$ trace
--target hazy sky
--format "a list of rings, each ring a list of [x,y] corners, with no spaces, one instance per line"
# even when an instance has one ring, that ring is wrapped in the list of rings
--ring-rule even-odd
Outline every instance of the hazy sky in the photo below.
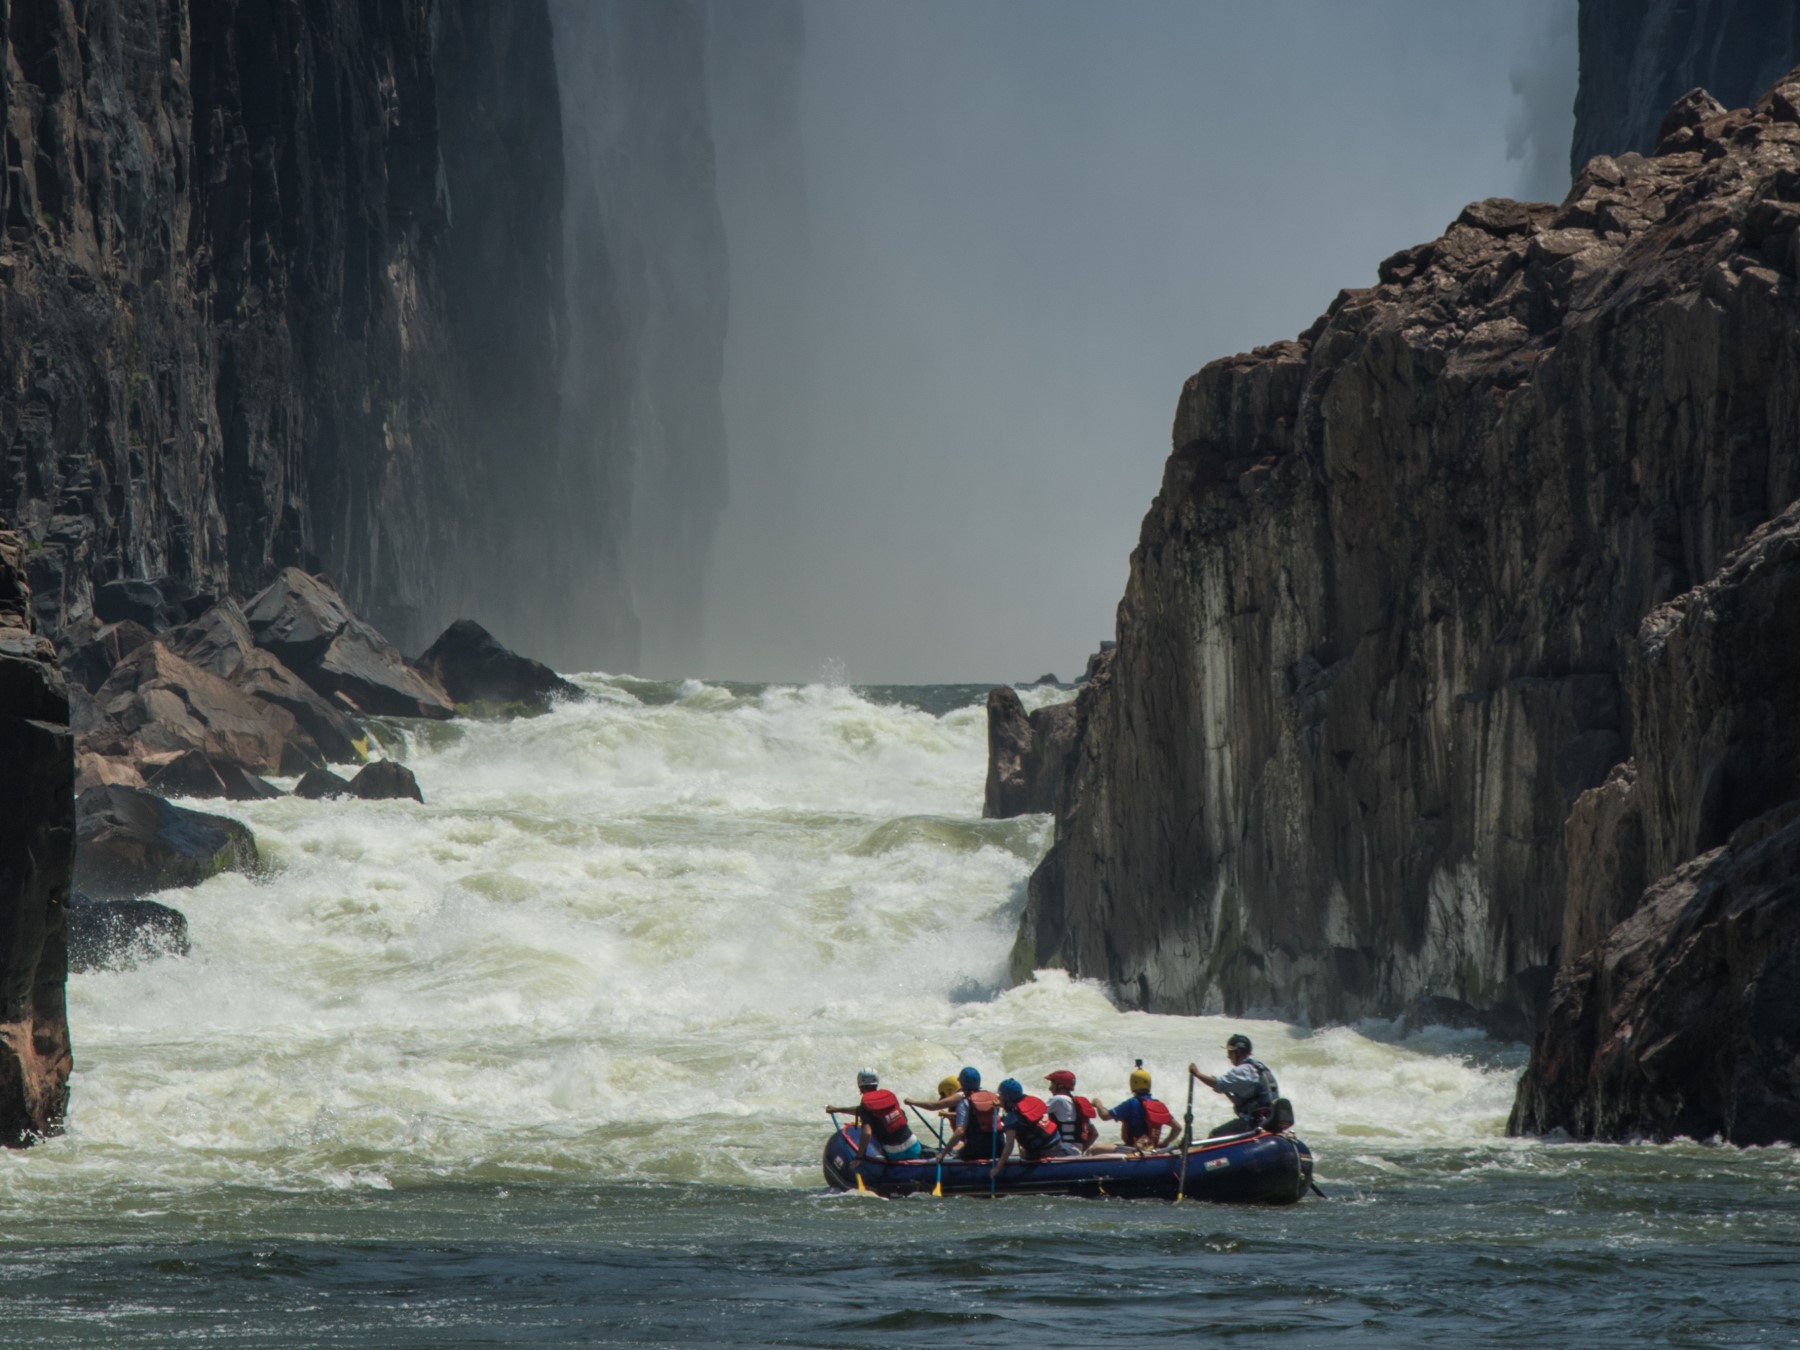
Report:
[[[1372,285],[1380,258],[1440,233],[1466,201],[1489,195],[1561,195],[1574,96],[1574,0],[1199,3],[1155,0],[820,0],[808,4],[798,112],[805,206],[777,229],[726,194],[735,288],[726,393],[732,487],[708,591],[706,675],[807,680],[838,670],[856,683],[1071,678],[1112,626],[1140,523],[1158,486],[1179,387],[1206,361],[1298,333],[1346,286]]]

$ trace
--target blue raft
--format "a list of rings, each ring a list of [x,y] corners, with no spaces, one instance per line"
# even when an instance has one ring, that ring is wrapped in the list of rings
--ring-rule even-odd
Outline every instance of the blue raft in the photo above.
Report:
[[[1054,1158],[1035,1163],[1012,1159],[990,1180],[990,1164],[947,1159],[941,1166],[942,1191],[946,1195],[1030,1194],[1175,1200],[1180,1184],[1182,1149],[1147,1153]],[[1291,1133],[1264,1133],[1195,1141],[1189,1153],[1184,1197],[1192,1200],[1247,1204],[1292,1204],[1304,1198],[1312,1184],[1313,1158],[1307,1145]],[[855,1190],[859,1175],[864,1188],[886,1197],[932,1192],[939,1179],[939,1166],[933,1157],[900,1163],[860,1156],[856,1128],[845,1125],[826,1142],[823,1164],[826,1183],[834,1190]]]

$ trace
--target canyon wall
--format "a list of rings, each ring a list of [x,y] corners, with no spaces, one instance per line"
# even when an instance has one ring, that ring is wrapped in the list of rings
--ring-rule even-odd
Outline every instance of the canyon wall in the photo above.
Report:
[[[75,848],[74,755],[68,695],[50,643],[34,630],[23,540],[14,532],[0,529],[0,1145],[17,1146],[61,1128],[72,1064],[64,994],[67,965],[67,917]]]
[[[1049,964],[1106,981],[1124,1003],[1172,1011],[1269,1010],[1316,1020],[1395,1014],[1423,1001],[1522,1036],[1539,1013],[1565,938],[1565,823],[1585,792],[1622,792],[1639,727],[1625,685],[1628,646],[1647,613],[1713,575],[1749,534],[1800,494],[1800,337],[1793,322],[1800,185],[1800,86],[1787,82],[1753,114],[1694,97],[1673,111],[1656,155],[1593,159],[1560,207],[1491,200],[1470,205],[1441,237],[1383,261],[1376,287],[1343,293],[1300,339],[1211,364],[1183,388],[1164,480],[1133,555],[1112,662],[1079,695],[1073,764],[1052,850],[1033,878],[1013,958],[1015,977]],[[1604,931],[1635,900],[1617,899],[1582,932]],[[1711,848],[1731,811],[1690,841]]]
[[[1675,100],[1694,87],[1704,88],[1728,107],[1748,105],[1800,59],[1800,7],[1787,0],[1581,0],[1578,13],[1579,69],[1575,130],[1571,148],[1571,173],[1576,175],[1594,154],[1650,153],[1656,145],[1664,113]]]
[[[192,592],[251,592],[286,564],[328,572],[378,625],[415,650],[458,613],[568,665],[686,669],[697,660],[701,584],[726,484],[719,392],[728,290],[708,99],[708,5],[696,0],[648,6],[617,0],[267,0],[9,0],[3,28],[6,177],[0,192],[0,502],[29,543],[38,612],[50,630],[89,607],[93,586],[120,577],[171,575]]]

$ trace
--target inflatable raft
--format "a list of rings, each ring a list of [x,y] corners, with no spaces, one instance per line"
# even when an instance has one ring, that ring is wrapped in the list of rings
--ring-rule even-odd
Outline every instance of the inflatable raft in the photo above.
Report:
[[[1013,1158],[991,1179],[989,1163],[947,1159],[941,1167],[943,1195],[1033,1194],[1175,1200],[1180,1185],[1182,1149],[1143,1154],[1087,1155],[1029,1163]],[[1189,1152],[1184,1195],[1188,1199],[1223,1203],[1290,1204],[1303,1199],[1312,1185],[1313,1157],[1306,1144],[1291,1133],[1259,1133],[1196,1141]],[[823,1163],[826,1183],[835,1190],[865,1189],[887,1197],[931,1192],[940,1182],[940,1166],[932,1157],[896,1163],[859,1154],[857,1128],[846,1125],[827,1141]]]

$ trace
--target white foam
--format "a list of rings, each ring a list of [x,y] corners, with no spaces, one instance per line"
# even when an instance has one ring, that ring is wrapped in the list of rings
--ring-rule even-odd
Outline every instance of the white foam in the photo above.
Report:
[[[193,958],[70,980],[76,1063],[69,1137],[0,1164],[0,1185],[18,1203],[116,1203],[118,1193],[247,1185],[301,1190],[401,1186],[442,1176],[702,1179],[752,1185],[815,1185],[827,1102],[852,1099],[854,1069],[871,1062],[902,1092],[922,1096],[965,1062],[1036,1085],[1050,1068],[1072,1067],[1095,1096],[1117,1100],[1133,1057],[1145,1058],[1167,1097],[1179,1100],[1189,1057],[1217,1069],[1229,1030],[1252,1034],[1321,1150],[1493,1142],[1502,1128],[1518,1060],[1475,1038],[1446,1033],[1396,1040],[1387,1029],[1307,1031],[1280,1023],[1119,1013],[1096,986],[1052,972],[986,1001],[958,1001],[1001,983],[1023,884],[1049,839],[1047,821],[980,822],[986,716],[979,706],[941,716],[875,703],[838,684],[743,693],[695,682],[659,691],[638,682],[586,677],[601,698],[512,723],[460,723],[416,732],[406,750],[428,804],[282,801],[210,805],[250,823],[276,870],[258,881],[230,875],[167,898],[190,916]],[[1224,1100],[1202,1092],[1196,1118],[1223,1115]]]

